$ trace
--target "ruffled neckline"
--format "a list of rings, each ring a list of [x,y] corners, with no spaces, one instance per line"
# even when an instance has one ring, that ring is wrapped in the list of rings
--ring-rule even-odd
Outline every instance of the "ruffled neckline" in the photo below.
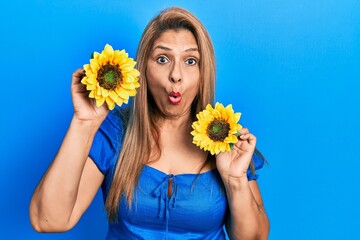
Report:
[[[184,173],[176,174],[166,173],[160,170],[146,164],[144,166],[144,170],[147,170],[163,176],[169,176],[169,175],[178,177],[182,176],[184,177],[188,176],[191,177],[198,176],[198,177],[216,173],[218,172],[216,168],[214,168],[210,170],[204,172],[198,173]]]

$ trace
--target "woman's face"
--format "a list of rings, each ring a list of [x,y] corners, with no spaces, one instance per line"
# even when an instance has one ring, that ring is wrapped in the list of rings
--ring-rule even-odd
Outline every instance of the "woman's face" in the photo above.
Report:
[[[154,43],[151,53],[147,62],[146,75],[148,86],[158,108],[165,116],[178,118],[182,116],[189,115],[191,110],[191,105],[199,90],[200,76],[199,63],[200,55],[194,35],[188,30],[183,29],[178,31],[172,30],[168,30],[162,33],[158,39]]]

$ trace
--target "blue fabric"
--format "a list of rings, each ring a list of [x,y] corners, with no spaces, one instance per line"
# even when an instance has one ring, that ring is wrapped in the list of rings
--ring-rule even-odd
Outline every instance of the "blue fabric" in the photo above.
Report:
[[[199,174],[166,174],[150,166],[144,165],[138,184],[134,191],[134,200],[130,209],[123,196],[119,206],[119,216],[116,222],[110,222],[106,240],[115,239],[218,239],[227,239],[224,227],[225,214],[227,210],[227,201],[223,185],[219,174],[216,169]],[[89,155],[104,175],[105,179],[102,185],[103,195],[105,200],[110,187],[114,169],[119,155],[125,131],[124,120],[118,108],[109,113],[96,135]],[[256,169],[262,168],[264,160],[259,156],[254,154],[253,158]],[[249,168],[247,173],[249,180],[257,179],[258,175],[252,173]],[[172,193],[170,198],[168,195],[168,183],[172,178]]]

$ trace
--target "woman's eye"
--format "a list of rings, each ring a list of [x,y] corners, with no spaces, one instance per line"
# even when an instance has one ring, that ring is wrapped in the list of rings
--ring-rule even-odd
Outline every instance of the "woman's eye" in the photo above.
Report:
[[[166,57],[162,56],[161,56],[157,58],[157,62],[161,64],[164,64],[168,62],[168,59]]]
[[[185,62],[189,65],[195,65],[197,63],[197,59],[193,58],[188,58],[188,60],[187,58]]]

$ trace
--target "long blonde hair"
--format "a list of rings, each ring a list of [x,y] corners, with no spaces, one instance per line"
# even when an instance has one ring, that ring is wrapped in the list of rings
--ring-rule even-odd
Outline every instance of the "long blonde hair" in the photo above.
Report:
[[[126,198],[129,206],[131,205],[135,188],[144,165],[151,159],[157,160],[161,154],[161,150],[158,144],[159,134],[155,121],[156,113],[156,107],[148,90],[147,85],[147,80],[145,75],[147,63],[149,57],[155,41],[164,31],[185,29],[191,31],[196,39],[200,55],[199,67],[201,77],[199,91],[192,104],[191,114],[194,120],[197,113],[203,109],[208,103],[213,104],[214,99],[215,79],[216,75],[214,49],[209,34],[200,21],[192,14],[187,10],[177,7],[173,7],[164,10],[149,22],[144,31],[140,41],[136,57],[137,63],[137,67],[141,74],[139,78],[140,86],[137,94],[134,98],[130,107],[129,118],[126,131],[119,158],[114,172],[113,179],[106,201],[105,206],[108,212],[108,216],[110,220],[114,220],[117,216],[118,207],[123,194]]]

